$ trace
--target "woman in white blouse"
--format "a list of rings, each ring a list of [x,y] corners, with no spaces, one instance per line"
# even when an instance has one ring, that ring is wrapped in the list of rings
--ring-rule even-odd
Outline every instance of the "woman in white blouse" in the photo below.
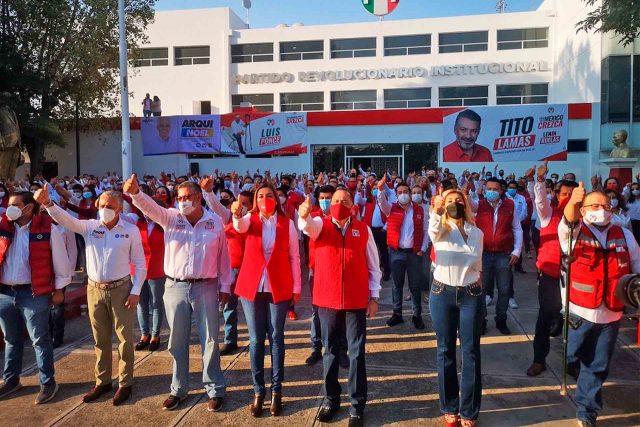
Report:
[[[437,339],[437,362],[440,405],[448,427],[460,425],[464,427],[474,426],[480,410],[482,388],[481,381],[480,330],[482,316],[482,295],[481,276],[483,241],[483,233],[475,224],[473,215],[468,199],[461,190],[452,189],[434,197],[429,223],[429,234],[435,250],[435,265],[429,303],[432,320]],[[458,381],[456,363],[456,341],[459,333],[463,359],[460,385]]]

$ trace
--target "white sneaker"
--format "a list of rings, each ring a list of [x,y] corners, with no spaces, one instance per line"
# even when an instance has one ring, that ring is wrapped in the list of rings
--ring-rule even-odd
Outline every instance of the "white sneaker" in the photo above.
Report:
[[[517,309],[520,307],[514,298],[509,298],[509,307],[513,309]]]
[[[493,304],[493,298],[488,295],[486,295],[485,298],[486,306],[489,306]]]

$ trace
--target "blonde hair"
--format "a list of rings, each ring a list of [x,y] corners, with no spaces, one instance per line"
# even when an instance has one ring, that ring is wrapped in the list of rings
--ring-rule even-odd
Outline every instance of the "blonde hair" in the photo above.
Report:
[[[454,193],[461,196],[463,200],[465,207],[464,221],[469,223],[475,226],[475,217],[471,209],[468,198],[465,193],[461,190],[457,189],[446,190],[442,195],[443,201],[446,200],[447,196]],[[448,223],[449,219],[454,220],[449,215],[446,209],[443,215],[445,220],[443,223],[443,225],[448,232],[450,230],[450,226]]]

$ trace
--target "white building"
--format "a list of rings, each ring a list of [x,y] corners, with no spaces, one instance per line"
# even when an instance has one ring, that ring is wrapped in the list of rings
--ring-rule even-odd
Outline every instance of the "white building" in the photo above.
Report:
[[[552,171],[575,171],[580,179],[609,172],[598,160],[607,157],[613,130],[627,129],[631,145],[639,131],[636,121],[640,116],[640,46],[621,47],[611,36],[576,31],[575,26],[587,13],[583,0],[546,0],[536,11],[528,12],[317,26],[295,25],[261,29],[246,29],[246,24],[228,8],[159,12],[147,32],[149,40],[130,78],[132,114],[142,116],[142,100],[147,92],[160,97],[164,115],[176,115],[229,113],[242,102],[251,102],[257,109],[267,111],[302,111],[385,110],[384,114],[323,113],[322,120],[309,119],[309,154],[295,157],[251,158],[190,158],[186,155],[143,157],[139,129],[132,132],[134,169],[140,173],[156,173],[161,170],[185,173],[195,163],[202,173],[215,169],[243,171],[268,168],[275,171],[302,172],[359,164],[409,171],[422,163],[431,167],[442,162],[442,125],[436,120],[420,120],[398,125],[399,109],[535,103],[570,103],[574,114],[569,117],[569,161],[550,166]],[[120,170],[120,133],[108,131],[81,134],[80,162],[82,171],[99,174],[106,170]],[[47,161],[63,175],[76,173],[75,135],[69,135],[68,147],[47,149]],[[500,165],[508,172],[521,173],[531,162]],[[466,164],[445,164],[455,172],[470,167]],[[437,109],[423,116],[438,116]]]

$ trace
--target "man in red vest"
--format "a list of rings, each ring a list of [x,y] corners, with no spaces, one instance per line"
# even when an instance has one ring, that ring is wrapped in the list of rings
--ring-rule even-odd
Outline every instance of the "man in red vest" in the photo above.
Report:
[[[546,187],[546,176],[548,169],[546,163],[538,168],[536,182],[534,187],[535,205],[540,223],[540,244],[536,264],[539,273],[538,280],[538,292],[539,310],[533,343],[534,359],[532,364],[527,371],[527,376],[537,376],[546,370],[546,358],[550,349],[550,343],[551,329],[562,321],[560,312],[562,307],[559,283],[561,259],[560,243],[558,239],[558,226],[563,216],[563,212],[573,190],[578,184],[573,181],[561,181],[555,199],[549,200]],[[529,182],[534,180],[534,170],[530,169],[525,176]]]
[[[40,213],[40,209],[31,192],[15,192],[10,196],[7,210],[0,220],[0,324],[6,345],[3,381],[0,385],[0,399],[22,388],[20,382],[25,325],[36,354],[36,362],[39,370],[40,390],[35,401],[36,405],[45,403],[53,399],[58,389],[54,376],[54,364],[53,343],[49,333],[49,313],[50,305],[62,304],[64,297],[62,289],[72,281],[68,274],[68,258],[63,236],[58,229],[52,226],[52,220],[48,215]]]
[[[341,331],[346,330],[350,359],[348,387],[351,402],[349,427],[364,426],[363,417],[367,396],[367,385],[365,361],[366,317],[374,318],[377,312],[381,277],[378,255],[373,236],[368,226],[352,216],[353,198],[349,190],[338,188],[331,199],[330,216],[324,218],[311,216],[312,205],[309,196],[300,207],[298,227],[314,241],[315,257],[326,261],[315,265],[314,278],[313,304],[317,305],[325,351],[323,359],[326,401],[318,415],[318,420],[323,423],[332,420],[339,409],[341,390],[338,380],[338,362]]]
[[[624,306],[614,293],[618,280],[625,274],[640,273],[640,248],[629,230],[611,224],[612,209],[610,200],[603,192],[595,191],[585,195],[584,183],[580,182],[578,187],[574,189],[564,212],[564,219],[558,224],[558,233],[563,253],[571,255],[572,262],[569,276],[570,322],[571,326],[568,339],[567,363],[580,366],[574,399],[577,407],[577,420],[582,427],[595,426],[598,413],[602,408],[602,386],[607,378],[612,354],[614,350]],[[569,248],[569,223],[573,223],[573,248]],[[565,275],[563,285],[568,281]],[[566,293],[562,290],[563,299]]]
[[[387,244],[389,248],[390,267],[394,283],[393,292],[393,313],[387,322],[387,326],[394,326],[403,322],[402,314],[403,292],[405,273],[408,275],[409,287],[412,297],[413,305],[413,312],[412,321],[416,329],[424,329],[425,326],[421,316],[422,308],[421,294],[422,282],[427,280],[423,267],[422,257],[425,253],[429,244],[428,229],[428,222],[425,218],[425,214],[421,205],[412,201],[410,187],[404,182],[399,183],[395,188],[397,203],[390,204],[384,190],[386,186],[386,179],[384,178],[378,182],[378,200],[383,214],[387,216]]]
[[[381,266],[383,273],[383,281],[389,280],[391,272],[389,262],[389,253],[387,243],[387,231],[385,227],[387,221],[387,217],[380,208],[380,205],[377,199],[379,188],[375,185],[371,191],[372,198],[367,200],[363,208],[362,215],[362,220],[371,228],[381,261]],[[385,184],[384,189],[388,197],[392,195],[392,191]]]
[[[516,212],[514,202],[504,195],[505,189],[500,180],[494,177],[487,180],[486,185],[485,197],[479,201],[476,219],[476,225],[484,234],[482,278],[484,292],[492,292],[495,281],[498,291],[495,320],[497,329],[503,334],[508,335],[510,331],[506,323],[509,294],[509,288],[513,273],[511,268],[517,261],[521,252],[522,242],[522,230],[519,217]],[[484,317],[481,328],[483,334],[486,330],[486,302],[484,308]]]

